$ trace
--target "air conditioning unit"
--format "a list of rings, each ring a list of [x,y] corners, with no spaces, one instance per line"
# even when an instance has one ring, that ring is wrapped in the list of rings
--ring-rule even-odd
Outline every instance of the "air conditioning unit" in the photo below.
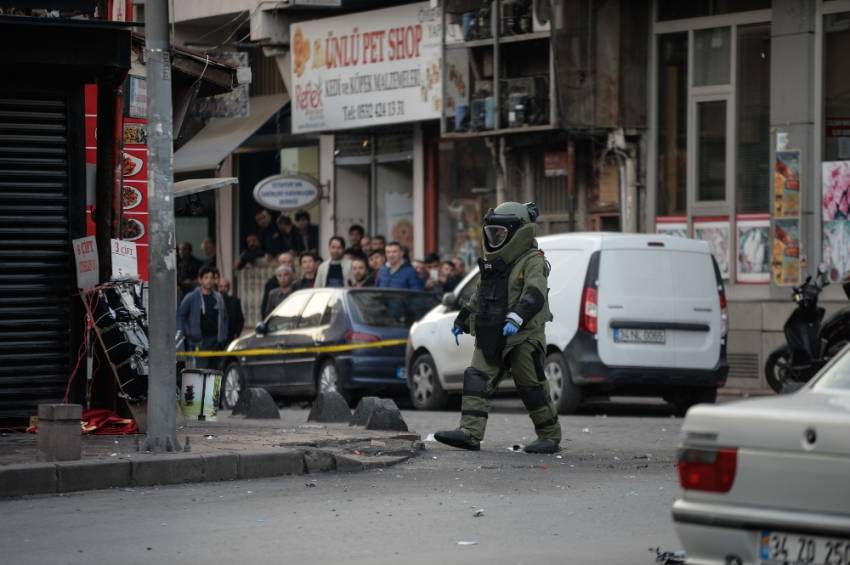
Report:
[[[533,32],[551,31],[552,9],[553,0],[533,0]]]

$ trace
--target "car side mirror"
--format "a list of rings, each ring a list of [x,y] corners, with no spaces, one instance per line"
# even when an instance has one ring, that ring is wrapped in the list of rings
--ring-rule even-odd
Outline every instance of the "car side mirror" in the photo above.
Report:
[[[258,335],[262,336],[268,333],[268,329],[267,325],[263,322],[261,322],[256,325],[255,329],[255,333]]]
[[[442,304],[448,308],[454,310],[458,308],[458,300],[455,294],[451,292],[448,292],[443,295],[442,300]]]

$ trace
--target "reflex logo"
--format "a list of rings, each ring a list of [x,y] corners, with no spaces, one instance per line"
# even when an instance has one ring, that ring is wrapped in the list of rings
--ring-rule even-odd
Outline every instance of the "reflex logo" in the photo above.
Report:
[[[304,111],[317,110],[322,108],[322,99],[321,84],[316,84],[311,81],[302,87],[301,85],[296,85],[296,90],[295,103],[298,110]]]

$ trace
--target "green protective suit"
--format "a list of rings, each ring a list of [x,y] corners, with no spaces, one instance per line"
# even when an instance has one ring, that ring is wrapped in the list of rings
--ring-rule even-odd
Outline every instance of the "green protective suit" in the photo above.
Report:
[[[543,370],[546,352],[545,323],[553,319],[548,306],[547,263],[535,240],[536,224],[528,223],[520,227],[504,247],[484,254],[486,263],[501,259],[509,272],[507,279],[507,314],[513,313],[523,317],[519,332],[508,337],[493,352],[492,343],[501,339],[501,331],[506,319],[489,321],[485,339],[484,333],[481,291],[483,280],[479,280],[478,286],[469,301],[462,309],[455,324],[477,337],[471,366],[465,371],[460,428],[479,441],[484,437],[490,405],[490,398],[505,374],[510,371],[520,396],[534,424],[538,437],[561,442],[561,430],[556,410],[550,396],[548,383]]]

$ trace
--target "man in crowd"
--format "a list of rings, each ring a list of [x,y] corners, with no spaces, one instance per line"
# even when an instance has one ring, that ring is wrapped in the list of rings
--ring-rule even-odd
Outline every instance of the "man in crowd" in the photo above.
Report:
[[[300,258],[301,276],[296,285],[296,289],[314,288],[316,280],[316,276],[320,261],[317,254],[313,251],[307,251],[301,253]]]
[[[293,252],[297,256],[304,248],[304,244],[290,217],[286,215],[280,215],[276,221],[277,231],[272,235],[271,249],[266,249],[267,253],[270,252],[275,255],[289,251]]]
[[[201,262],[193,256],[193,249],[191,243],[184,241],[178,246],[177,277],[179,290],[181,291],[181,297],[186,296],[195,286],[199,275],[199,271],[202,266]]]
[[[371,251],[371,237],[367,234],[363,235],[360,241],[360,248],[365,258],[369,256],[368,255]]]
[[[466,273],[466,268],[465,264],[461,258],[456,256],[452,259],[452,263],[454,267],[454,273],[458,280],[462,280]]]
[[[249,265],[251,265],[258,259],[264,257],[264,252],[260,244],[260,240],[257,234],[251,233],[246,238],[246,248],[240,255],[235,265],[235,270],[240,270]]]
[[[211,267],[215,268],[217,260],[217,249],[216,242],[213,240],[208,238],[203,240],[202,244],[202,248],[204,255],[202,266]]]
[[[333,287],[338,288],[347,286],[347,282],[350,278],[351,261],[344,259],[345,245],[345,240],[339,236],[333,236],[329,241],[329,250],[330,260],[324,262],[320,264],[317,272],[315,287]]]
[[[221,349],[226,344],[229,334],[229,327],[226,307],[222,295],[215,290],[215,281],[219,273],[215,268],[204,267],[199,270],[199,287],[188,293],[183,299],[177,312],[177,328],[185,334],[187,350],[192,351],[212,351]],[[215,358],[197,358],[194,365],[199,368],[215,368],[219,361]]]
[[[361,248],[361,239],[365,234],[365,230],[362,225],[355,224],[349,227],[349,235],[350,247],[354,250],[359,251]]]
[[[373,284],[376,284],[377,280],[377,276],[381,269],[386,264],[386,257],[382,251],[373,251],[369,254],[368,263]]]
[[[319,233],[318,226],[311,223],[311,218],[309,213],[304,210],[300,210],[295,215],[295,221],[298,232],[304,245],[304,249],[317,252],[319,247]]]
[[[279,286],[276,275],[269,278],[265,283],[263,297],[261,303],[261,311],[264,317],[266,312],[270,293]],[[288,266],[294,271],[294,255],[290,252],[285,252],[278,255],[277,260],[277,266]]]
[[[420,260],[413,260],[411,264],[417,276],[421,282],[424,289],[429,279],[429,273],[424,261]]]
[[[267,316],[295,290],[294,285],[296,278],[294,270],[290,266],[283,264],[276,269],[275,274],[278,286],[270,292],[268,301],[266,308],[263,312],[263,318]]]
[[[351,261],[351,277],[348,286],[352,288],[359,288],[372,287],[374,284],[369,272],[366,260],[361,257],[357,257]]]
[[[384,235],[374,235],[371,239],[371,252],[378,251],[385,253],[386,241]]]
[[[272,221],[272,215],[267,209],[261,209],[255,216],[255,221],[257,225],[257,231],[260,241],[261,247],[266,253],[270,253],[272,238],[275,232],[275,228],[271,225]]]
[[[423,281],[418,277],[416,272],[412,266],[404,261],[404,252],[400,243],[395,241],[386,244],[386,254],[387,262],[378,273],[376,286],[383,288],[392,288],[413,289],[422,290],[424,286]]]
[[[244,316],[240,299],[230,295],[231,286],[230,281],[224,278],[220,278],[218,282],[218,290],[223,298],[228,321],[228,336],[226,342],[227,344],[240,336],[244,328]]]

